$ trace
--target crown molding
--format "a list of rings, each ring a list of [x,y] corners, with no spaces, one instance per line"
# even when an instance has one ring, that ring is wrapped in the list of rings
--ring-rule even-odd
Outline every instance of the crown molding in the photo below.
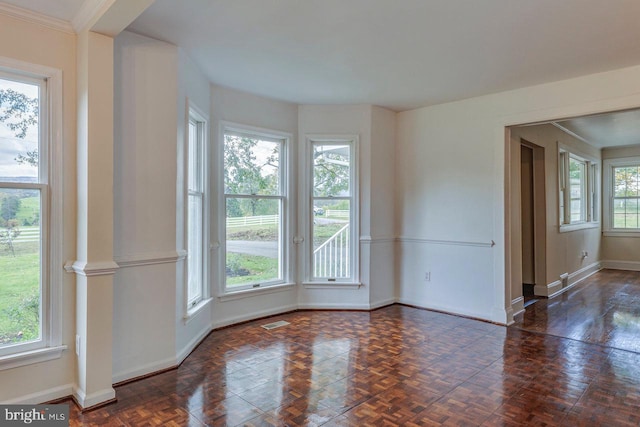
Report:
[[[71,21],[71,27],[77,34],[95,24],[94,19],[103,15],[113,4],[115,0],[85,0]]]
[[[37,12],[2,2],[0,2],[0,14],[25,21],[37,24],[59,31],[71,34],[76,34],[70,22],[56,18]]]

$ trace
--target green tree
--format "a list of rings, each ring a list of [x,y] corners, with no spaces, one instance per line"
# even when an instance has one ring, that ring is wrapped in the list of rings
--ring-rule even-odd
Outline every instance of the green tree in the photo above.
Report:
[[[257,196],[278,194],[280,144],[262,140],[232,135],[225,135],[224,142],[224,177],[225,193],[230,194],[250,195]],[[230,199],[227,206],[227,216],[235,216],[268,214],[268,200],[255,197],[239,200]],[[259,149],[268,149],[272,145],[270,154],[258,156]]]
[[[615,197],[633,197],[639,195],[640,175],[638,167],[617,167],[614,169],[615,175]]]
[[[0,217],[6,222],[15,218],[20,208],[21,204],[21,200],[17,196],[11,195],[5,195],[0,203]]]
[[[314,145],[313,157],[314,167],[313,173],[314,177],[314,195],[317,197],[325,197],[338,196],[349,190],[350,181],[349,152],[349,147],[344,146]]]
[[[11,253],[13,257],[15,257],[14,242],[17,237],[21,234],[21,232],[18,226],[18,221],[14,219],[6,221],[5,230],[0,231],[0,245],[4,245]]]
[[[11,89],[0,89],[0,122],[4,123],[14,134],[17,138],[24,139],[27,133],[30,128],[38,125],[39,111],[39,103],[37,98],[31,98],[24,94]],[[33,166],[37,166],[38,162],[38,151],[37,150],[28,151],[24,154],[19,154],[15,159],[19,164],[27,163]]]

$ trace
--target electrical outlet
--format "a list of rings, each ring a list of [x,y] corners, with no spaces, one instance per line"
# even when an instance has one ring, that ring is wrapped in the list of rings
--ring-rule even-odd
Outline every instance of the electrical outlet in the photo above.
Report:
[[[425,279],[423,279],[427,282],[430,282],[431,280],[431,272],[429,271],[427,272],[425,272]]]
[[[79,335],[76,335],[75,340],[75,351],[77,356],[80,356],[80,345],[81,339]]]

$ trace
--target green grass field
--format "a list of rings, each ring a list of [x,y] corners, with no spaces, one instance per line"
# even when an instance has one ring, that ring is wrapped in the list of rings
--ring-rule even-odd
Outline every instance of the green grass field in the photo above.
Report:
[[[24,224],[26,219],[30,225],[34,219],[39,216],[40,206],[40,202],[39,197],[35,197],[28,197],[20,199],[20,208],[16,215],[16,219],[19,221],[20,225]]]
[[[226,261],[227,275],[227,286],[237,286],[252,283],[258,283],[276,279],[278,278],[278,259],[237,253],[228,253]],[[255,241],[277,241],[277,225],[263,225],[261,226],[240,227],[229,229],[227,239],[232,240]],[[314,246],[318,246],[332,236],[344,226],[344,223],[331,223],[327,224],[314,224]]]
[[[37,243],[15,243],[15,257],[10,254],[5,247],[0,247],[0,300],[0,345],[30,340],[38,338],[39,332],[39,288],[40,260]]]
[[[227,277],[227,286],[241,285],[249,283],[257,283],[278,279],[278,260],[274,258],[235,253],[229,253],[227,256],[227,267],[231,267],[235,270],[242,269],[246,270],[250,274]]]

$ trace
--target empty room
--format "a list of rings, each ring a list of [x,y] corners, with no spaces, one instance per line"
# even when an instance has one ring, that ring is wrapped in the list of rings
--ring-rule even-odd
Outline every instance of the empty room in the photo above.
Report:
[[[626,0],[482,0],[324,0],[0,0],[0,424],[24,422],[29,413],[47,413],[67,425],[411,426],[416,425],[639,425],[640,421],[640,93],[640,3]]]

